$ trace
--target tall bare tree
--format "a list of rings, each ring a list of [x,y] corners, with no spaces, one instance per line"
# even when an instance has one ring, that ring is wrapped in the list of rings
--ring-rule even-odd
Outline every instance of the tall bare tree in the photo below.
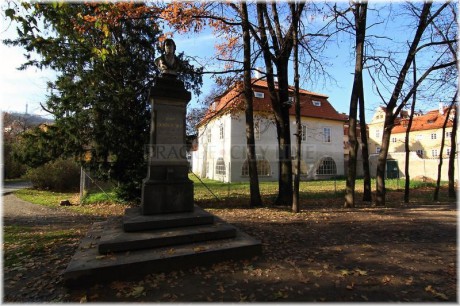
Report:
[[[424,2],[422,9],[417,13],[418,21],[417,27],[403,64],[399,70],[393,90],[390,99],[386,104],[384,125],[382,138],[381,149],[378,157],[377,166],[377,177],[376,204],[380,206],[385,205],[385,180],[386,162],[391,135],[391,131],[400,112],[420,84],[434,71],[447,68],[456,64],[455,62],[443,62],[439,63],[439,58],[430,66],[409,91],[398,105],[398,101],[400,101],[404,84],[411,65],[416,53],[422,49],[419,46],[424,32],[437,16],[447,7],[449,3],[445,3],[433,12],[430,11],[434,3],[428,2]],[[411,4],[411,9],[415,11],[415,4]],[[433,46],[433,43],[428,44]]]
[[[294,94],[295,108],[296,130],[296,144],[295,157],[294,190],[292,207],[292,211],[298,213],[300,210],[300,195],[299,191],[300,187],[300,172],[301,150],[302,132],[302,128],[300,112],[300,96],[299,92],[300,88],[299,81],[300,81],[299,70],[299,39],[298,30],[301,11],[297,9],[298,4],[292,3],[291,2],[290,7],[294,26],[293,30],[294,50],[294,60],[293,64],[294,72],[294,88],[295,86]]]
[[[405,178],[404,201],[405,203],[409,203],[410,179],[410,174],[409,170],[410,162],[409,164],[410,156],[410,133],[412,126],[415,111],[416,99],[416,91],[414,91],[410,112],[406,131],[405,136]],[[413,63],[413,81],[415,85],[417,78],[416,59],[414,56]]]
[[[244,76],[244,90],[245,110],[246,130],[247,154],[249,166],[250,188],[250,196],[251,198],[250,203],[251,207],[261,206],[262,202],[260,193],[255,148],[254,123],[253,110],[253,95],[251,79],[251,49],[249,17],[246,2],[241,2],[240,6],[242,23],[244,56],[243,62]]]
[[[359,145],[356,131],[357,129],[357,122],[358,100],[363,98],[363,79],[362,75],[364,59],[364,44],[366,32],[367,1],[362,3],[354,3],[352,9],[355,19],[355,46],[356,50],[355,67],[354,80],[350,103],[349,118],[349,127],[348,131],[349,143],[349,151],[348,170],[346,184],[345,203],[345,207],[355,207],[355,182],[356,178],[357,156]]]
[[[439,159],[436,185],[434,193],[433,198],[434,201],[438,201],[439,197],[439,194],[442,168],[444,156],[443,151],[444,151],[446,132],[446,128],[448,123],[451,118],[450,115],[453,109],[456,102],[457,97],[457,93],[456,93],[450,104],[443,124],[442,131],[441,143]],[[452,151],[452,147],[456,144],[451,144],[451,149]]]
[[[448,178],[449,182],[448,183],[448,190],[449,198],[453,198],[454,199],[456,198],[455,181],[455,164],[456,160],[455,156],[457,155],[457,144],[456,139],[457,135],[458,119],[459,114],[458,111],[458,104],[456,104],[455,107],[455,111],[454,115],[453,122],[451,137],[451,149],[449,157]]]

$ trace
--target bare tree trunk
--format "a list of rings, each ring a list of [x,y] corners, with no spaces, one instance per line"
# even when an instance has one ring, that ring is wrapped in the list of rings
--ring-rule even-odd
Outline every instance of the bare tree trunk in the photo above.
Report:
[[[251,80],[251,47],[249,27],[249,20],[246,2],[241,2],[242,19],[244,54],[244,93],[246,105],[245,113],[246,125],[247,154],[249,166],[250,188],[250,207],[262,206],[262,202],[260,194],[257,167],[257,163],[255,149],[254,124],[253,115],[253,96]]]
[[[292,47],[292,37],[285,37],[282,50],[277,49],[277,57],[272,56],[267,37],[266,32],[265,18],[267,18],[267,24],[270,30],[270,20],[268,16],[266,4],[262,3],[257,3],[257,17],[258,21],[262,53],[267,70],[267,82],[273,111],[275,116],[275,120],[278,134],[279,181],[278,179],[279,186],[278,195],[275,201],[275,205],[292,205],[293,190],[291,150],[290,145],[291,145],[289,119],[289,95],[288,72],[288,66],[289,58]],[[277,68],[278,80],[278,91],[275,88],[272,59]],[[280,27],[277,15],[273,16],[276,27]],[[305,4],[300,4],[299,11]],[[272,3],[272,7],[276,8],[276,4]],[[274,14],[277,13],[273,8]],[[286,47],[289,44],[291,48]]]
[[[363,201],[370,202],[372,201],[371,181],[369,160],[368,137],[367,132],[367,128],[365,116],[365,109],[363,84],[363,80],[361,78],[361,83],[359,103],[360,113],[360,120],[361,140],[362,144],[361,147],[363,162],[363,174],[364,178],[363,183],[364,187],[363,196]]]
[[[298,68],[299,70],[298,51],[298,22],[300,18],[300,12],[298,13],[296,9],[296,5],[292,3],[290,4],[293,20],[294,30],[293,34],[294,38],[294,64],[293,62],[294,70],[295,102],[295,112],[296,124],[297,128],[296,135],[295,170],[294,179],[294,190],[292,206],[292,211],[296,213],[300,212],[300,196],[299,192],[300,184],[301,146],[302,132],[302,128],[300,112],[300,106],[299,83],[299,75]]]
[[[451,103],[447,112],[445,120],[443,124],[442,131],[441,145],[439,158],[438,169],[437,180],[433,198],[434,202],[439,200],[439,191],[440,187],[441,175],[443,160],[443,152],[445,144],[445,131],[449,120],[450,114],[454,106],[456,99],[456,94],[455,96]]]
[[[358,101],[360,97],[360,93],[362,88],[362,79],[363,57],[366,23],[367,3],[356,3],[353,11],[355,16],[356,36],[356,47],[355,74],[350,104],[349,119],[349,127],[348,131],[349,141],[349,155],[347,179],[346,184],[345,207],[355,207],[355,200],[354,196],[355,192],[356,170],[357,162],[357,154],[359,146],[356,134],[357,119]]]
[[[377,175],[376,179],[377,183],[376,190],[376,205],[381,206],[385,206],[385,195],[386,191],[385,186],[385,179],[386,163],[389,147],[391,133],[396,117],[400,112],[393,113],[400,95],[404,83],[414,57],[419,43],[425,30],[429,24],[430,10],[432,3],[428,2],[425,2],[421,12],[419,21],[413,41],[412,41],[404,64],[399,73],[398,79],[396,83],[391,97],[387,105],[383,133],[381,149],[378,157],[377,166]]]
[[[410,180],[409,166],[410,154],[409,139],[410,131],[412,126],[413,118],[415,110],[416,98],[416,92],[414,92],[413,97],[413,102],[412,102],[410,114],[407,129],[405,135],[405,184],[404,201],[405,203],[409,203]],[[416,61],[414,56],[413,63],[413,76],[414,84],[415,84],[417,80],[416,75]]]
[[[454,111],[455,109],[455,114],[454,116],[451,137],[451,150],[449,158],[449,168],[448,172],[449,184],[449,198],[453,198],[454,199],[456,198],[455,181],[455,163],[456,159],[455,157],[457,152],[456,133],[457,135],[458,118],[459,114],[458,113],[458,106],[456,105]],[[455,99],[453,100],[456,100],[457,94],[456,92]]]

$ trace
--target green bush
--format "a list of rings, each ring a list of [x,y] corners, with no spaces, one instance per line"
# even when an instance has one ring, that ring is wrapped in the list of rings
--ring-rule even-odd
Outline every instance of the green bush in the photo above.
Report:
[[[63,160],[62,158],[54,161],[49,162],[42,166],[28,170],[26,174],[26,179],[30,180],[34,188],[42,190],[47,190],[59,192],[63,192],[78,191],[80,179],[80,166],[74,161],[70,159]]]
[[[14,158],[12,150],[14,150],[12,146],[11,141],[5,141],[4,144],[4,152],[3,150],[4,156],[4,178],[7,179],[13,179],[22,177],[25,174],[27,167],[20,162]]]

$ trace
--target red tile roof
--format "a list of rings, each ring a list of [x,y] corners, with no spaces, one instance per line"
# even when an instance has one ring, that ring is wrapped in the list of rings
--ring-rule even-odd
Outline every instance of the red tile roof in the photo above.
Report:
[[[327,100],[328,96],[322,94],[300,89],[300,96],[301,116],[306,117],[319,118],[340,121],[344,121],[348,118],[346,115],[338,113],[331,104]],[[216,100],[215,104],[210,107],[204,118],[199,124],[200,126],[212,118],[231,110],[244,110],[244,101],[242,93],[242,84],[237,84],[234,88],[230,89]],[[260,92],[264,94],[263,98],[253,97],[253,105],[254,111],[265,112],[272,112],[271,102],[268,89],[267,82],[263,80],[253,80],[253,92]],[[288,112],[292,115],[295,115],[295,107],[291,107]],[[321,106],[316,106],[313,104],[313,100],[321,102]],[[290,86],[290,92],[294,92],[294,88]]]
[[[439,110],[432,110],[428,112],[424,115],[414,117],[411,128],[411,132],[416,131],[438,129],[442,128],[445,121],[448,110],[448,107],[445,107],[442,116],[439,112]],[[397,122],[392,130],[392,134],[401,133],[405,133],[407,129],[407,125],[409,120],[408,118],[402,118]],[[452,120],[449,120],[446,126],[448,127],[452,127]],[[455,111],[456,110],[451,110],[451,116]]]

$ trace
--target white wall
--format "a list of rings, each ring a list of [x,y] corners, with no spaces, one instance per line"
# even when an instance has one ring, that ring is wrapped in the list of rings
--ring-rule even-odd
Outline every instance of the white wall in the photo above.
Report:
[[[216,119],[209,121],[206,125],[199,128],[198,141],[198,149],[193,155],[193,170],[198,176],[228,182],[248,181],[248,176],[242,175],[242,168],[246,158],[246,126],[243,112],[234,115],[226,114]],[[337,170],[337,175],[344,175],[343,134],[343,123],[339,121],[303,117],[301,122],[307,126],[307,140],[302,142],[302,159],[308,173],[302,179],[318,179],[331,177],[327,175],[317,175],[316,171],[322,158],[330,157],[334,160]],[[270,165],[270,176],[259,176],[259,181],[276,181],[278,177],[278,153],[276,128],[273,119],[267,118],[267,114],[255,114],[254,121],[259,122],[260,138],[255,140],[257,155],[266,159]],[[216,163],[219,157],[224,159],[226,171],[225,175],[216,174]],[[291,125],[292,157],[295,152],[295,118],[291,116]],[[331,143],[323,142],[323,127],[329,127],[331,131]],[[220,124],[224,124],[224,139],[220,139]],[[207,141],[207,130],[211,130],[211,142]],[[206,163],[210,170],[205,173]]]
[[[424,177],[428,178],[432,180],[437,180],[439,160],[439,158],[428,159],[424,159],[419,157],[416,152],[410,152],[409,161],[409,174],[411,179],[414,179]],[[396,160],[398,163],[399,173],[399,177],[401,178],[405,177],[405,152],[400,152],[396,153],[388,153],[387,160]],[[376,177],[376,173],[377,165],[378,154],[372,154],[369,159],[370,163],[370,171],[371,177]],[[441,172],[441,181],[448,181],[448,167],[449,159],[444,157]],[[457,164],[455,164],[455,180],[459,179],[458,178],[458,173]]]

